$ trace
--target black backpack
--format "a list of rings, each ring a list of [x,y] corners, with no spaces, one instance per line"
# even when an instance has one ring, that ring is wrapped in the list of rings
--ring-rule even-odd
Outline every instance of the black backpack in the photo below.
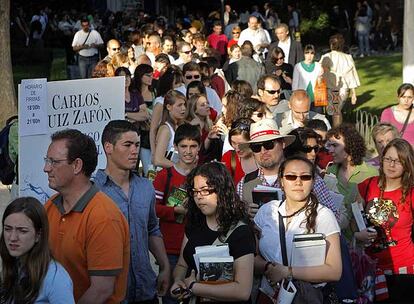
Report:
[[[10,128],[14,120],[18,118],[17,116],[12,116],[6,121],[6,125],[0,132],[0,182],[4,185],[11,185],[16,175],[14,170],[15,166],[14,162],[10,159],[8,146],[9,144],[9,134]]]

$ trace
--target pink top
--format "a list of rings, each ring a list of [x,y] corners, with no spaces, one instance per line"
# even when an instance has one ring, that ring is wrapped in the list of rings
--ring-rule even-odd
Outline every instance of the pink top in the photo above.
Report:
[[[396,120],[393,113],[392,107],[390,107],[383,110],[380,121],[383,122],[387,122],[393,125],[400,131],[402,130],[404,123],[401,123]],[[414,123],[412,122],[410,123],[408,123],[408,124],[402,137],[402,138],[406,140],[413,146],[414,146]],[[414,112],[410,114],[414,116]]]

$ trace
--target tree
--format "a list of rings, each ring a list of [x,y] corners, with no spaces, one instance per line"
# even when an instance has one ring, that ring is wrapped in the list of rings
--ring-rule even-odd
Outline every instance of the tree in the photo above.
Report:
[[[0,83],[2,88],[0,96],[0,128],[2,128],[7,118],[16,113],[17,111],[15,92],[13,78],[11,58],[10,37],[10,0],[0,0],[0,41],[2,42],[2,46],[0,49]]]

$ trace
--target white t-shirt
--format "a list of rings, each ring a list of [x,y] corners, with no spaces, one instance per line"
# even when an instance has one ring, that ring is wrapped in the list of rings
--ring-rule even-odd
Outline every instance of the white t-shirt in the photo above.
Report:
[[[102,39],[100,34],[96,31],[92,29],[88,38],[88,32],[83,32],[85,31],[81,30],[77,32],[76,32],[72,43],[72,47],[77,46],[83,45],[85,41],[85,45],[89,45],[93,44],[100,45],[104,43]],[[83,56],[84,57],[90,57],[95,55],[99,52],[97,48],[91,48],[87,49],[83,49],[79,51],[79,55]]]

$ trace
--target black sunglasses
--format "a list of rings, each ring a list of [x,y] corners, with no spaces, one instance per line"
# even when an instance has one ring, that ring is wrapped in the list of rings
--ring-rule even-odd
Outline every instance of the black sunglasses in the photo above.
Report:
[[[191,49],[190,51],[183,51],[182,53],[188,54],[192,53]]]
[[[281,89],[275,90],[269,90],[265,89],[263,90],[272,95],[273,95],[277,93],[278,95],[279,93],[280,95]]]
[[[242,131],[249,131],[250,129],[250,125],[242,122],[233,122],[231,125],[231,129],[238,129]]]
[[[200,77],[200,75],[188,75],[184,77],[189,80],[192,79],[199,79]]]
[[[271,140],[269,141],[262,142],[256,143],[251,143],[249,146],[251,150],[255,153],[259,153],[260,152],[262,147],[266,150],[270,150],[274,148],[277,141],[278,140]]]
[[[291,181],[296,181],[298,177],[301,181],[308,181],[312,180],[312,175],[297,175],[291,174],[287,174],[283,176],[286,180]]]
[[[112,51],[118,51],[122,48],[112,48]]]
[[[304,146],[303,147],[303,152],[308,153],[309,153],[313,150],[316,152],[314,153],[318,153],[320,149],[321,148],[317,145],[315,146],[311,146],[308,145]]]

